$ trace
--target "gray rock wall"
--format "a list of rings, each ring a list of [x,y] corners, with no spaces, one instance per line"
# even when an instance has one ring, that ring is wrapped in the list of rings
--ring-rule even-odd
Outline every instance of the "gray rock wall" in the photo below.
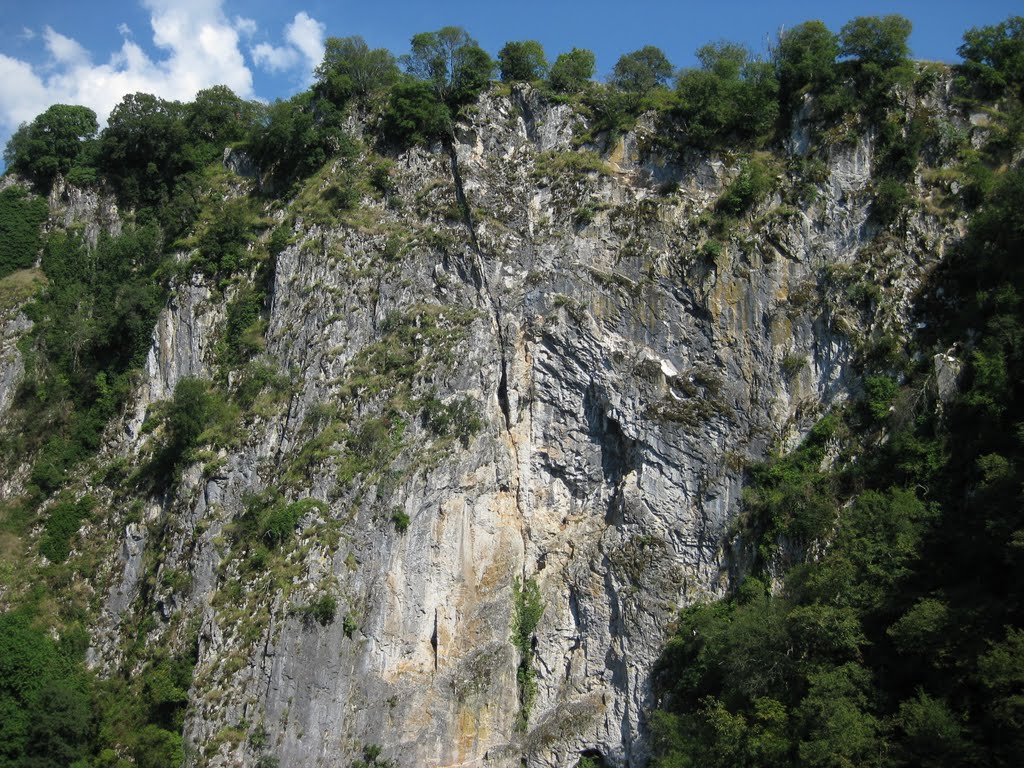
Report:
[[[598,750],[614,765],[642,765],[647,761],[646,718],[654,705],[649,676],[677,609],[695,600],[721,595],[728,584],[725,532],[739,510],[743,462],[798,439],[825,407],[848,396],[855,345],[880,329],[829,295],[835,279],[884,281],[894,307],[905,305],[944,242],[953,236],[924,215],[910,218],[904,238],[879,240],[870,216],[871,139],[833,148],[816,201],[798,210],[768,199],[712,259],[698,221],[738,170],[727,158],[696,156],[674,161],[645,150],[655,126],[644,121],[607,154],[603,170],[583,173],[557,161],[586,126],[565,106],[549,106],[527,87],[507,97],[485,96],[473,116],[458,126],[453,151],[413,149],[397,161],[401,205],[363,200],[361,222],[334,226],[298,221],[293,244],[276,258],[265,361],[290,380],[289,393],[247,421],[238,444],[188,471],[176,498],[147,508],[145,521],[163,521],[159,538],[129,527],[110,567],[111,586],[90,658],[101,669],[117,661],[120,620],[127,610],[155,611],[161,620],[151,639],[164,642],[190,623],[199,627],[200,649],[186,734],[192,764],[255,765],[262,755],[277,757],[282,766],[348,766],[369,743],[403,766],[571,766],[582,750]],[[146,406],[170,395],[182,376],[210,375],[224,314],[207,285],[182,285],[159,322],[136,405],[126,421],[128,443],[138,449]],[[274,552],[270,573],[253,569],[232,528],[254,493],[268,489],[324,502],[303,517],[296,541]],[[520,724],[519,655],[511,641],[516,583],[536,581],[545,607],[533,643],[536,695],[525,727]],[[415,403],[431,395],[448,404],[468,398],[483,427],[462,439],[436,434]],[[378,418],[392,425],[383,465],[349,475],[358,429]],[[158,586],[150,605],[132,607],[145,547],[159,551],[156,584],[171,572],[189,575],[184,587]],[[336,600],[335,616],[323,623],[303,609],[327,594]],[[392,524],[396,510],[409,516],[407,531]],[[864,250],[873,241],[884,257],[872,262]],[[388,364],[405,344],[413,359]],[[394,236],[404,243],[398,257],[387,246]]]

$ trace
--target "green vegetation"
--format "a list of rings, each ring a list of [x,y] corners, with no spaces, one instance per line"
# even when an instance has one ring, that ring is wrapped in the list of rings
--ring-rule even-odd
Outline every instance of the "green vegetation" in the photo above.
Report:
[[[737,217],[745,213],[762,201],[775,186],[775,169],[762,157],[754,155],[741,164],[739,175],[728,185],[716,203],[716,210],[727,216]]]
[[[237,411],[226,402],[222,394],[206,382],[193,378],[183,378],[176,386],[173,399],[167,404],[165,409],[158,409],[156,417],[163,425],[163,434],[148,470],[157,486],[171,482],[180,468],[189,461],[194,459],[194,450],[201,445],[224,446],[232,440],[237,418]]]
[[[775,72],[779,83],[779,94],[783,114],[791,114],[806,94],[813,93],[819,98],[832,95],[839,76],[836,60],[840,52],[837,36],[820,21],[809,21],[796,26],[782,34],[774,53]]]
[[[0,191],[0,279],[18,270],[29,268],[34,265],[42,244],[40,230],[48,214],[48,205],[44,198],[30,196],[21,188],[14,186]]]
[[[355,36],[345,38],[329,37],[325,43],[324,59],[315,71],[316,83],[314,88],[319,95],[339,106],[353,99],[365,99],[388,88],[398,79],[399,71],[395,57],[385,49],[370,49],[362,37]]]
[[[118,238],[103,237],[88,257],[86,244],[74,233],[56,233],[49,238],[42,254],[42,270],[47,279],[46,289],[26,310],[35,323],[32,335],[33,345],[26,359],[26,372],[19,395],[21,431],[6,438],[14,442],[7,447],[37,455],[31,479],[37,490],[46,495],[61,486],[69,468],[97,449],[103,427],[129,393],[131,372],[144,360],[155,318],[163,299],[163,289],[153,276],[163,263],[158,230],[154,227],[129,228]]]
[[[550,88],[557,93],[577,93],[584,89],[594,75],[596,66],[596,58],[591,50],[574,48],[570,51],[559,55],[550,70],[548,81]]]
[[[513,584],[513,603],[514,611],[511,624],[512,642],[519,655],[519,664],[517,673],[520,701],[520,709],[518,726],[521,730],[526,728],[537,691],[533,661],[533,645],[534,633],[544,610],[539,588],[535,580],[529,579],[523,582],[517,578]]]
[[[364,745],[362,759],[356,760],[351,764],[351,768],[397,768],[397,762],[381,757],[382,750],[380,746],[375,744]]]
[[[527,41],[509,42],[499,51],[498,60],[501,82],[509,82],[522,81],[531,82],[543,79],[548,73],[548,63],[542,46],[539,42],[532,40]]]
[[[9,169],[32,181],[43,192],[47,192],[58,174],[67,176],[73,171],[78,170],[80,181],[82,168],[89,166],[96,148],[94,139],[98,128],[96,114],[86,107],[57,104],[50,107],[31,122],[21,126],[10,139],[4,152],[4,159]]]
[[[665,86],[673,73],[673,67],[663,52],[655,46],[645,46],[640,49],[623,55],[615,65],[609,82],[613,87],[626,92],[643,95],[658,87]]]
[[[392,142],[400,146],[428,143],[447,135],[451,129],[451,117],[448,108],[437,98],[434,90],[428,83],[414,80],[405,80],[396,85],[391,91],[389,102],[383,116],[382,125],[384,135]]]
[[[318,597],[310,603],[299,608],[298,613],[302,616],[310,621],[314,621],[321,626],[328,626],[334,621],[337,610],[337,600],[331,595],[324,594]],[[350,635],[352,633],[347,630],[348,622],[348,616],[345,617],[346,635]]]
[[[960,69],[963,84],[971,88],[981,98],[998,99],[1008,95],[1024,101],[1024,17],[1014,16],[997,25],[971,29],[964,34],[964,44],[957,49],[963,60]]]
[[[744,47],[735,43],[722,42],[704,45],[696,53],[702,67],[683,70],[678,77],[672,118],[682,129],[687,143],[700,147],[712,148],[734,143],[761,146],[774,136],[779,113],[778,98],[778,85],[771,65],[755,57]]]
[[[863,392],[857,402],[823,419],[796,451],[751,468],[740,535],[754,565],[725,601],[686,608],[655,675],[663,706],[652,719],[658,766],[708,765],[809,766],[1014,765],[1022,745],[1017,705],[1021,688],[1022,524],[1018,495],[1024,479],[1021,383],[1024,379],[1024,272],[1018,257],[1024,249],[1024,170],[997,169],[965,238],[928,285],[919,309],[926,329],[906,348],[863,358]],[[956,342],[966,365],[958,392],[940,407],[929,381],[931,356]],[[901,56],[905,26],[893,24],[853,28],[893,43],[880,49],[862,48],[866,57]],[[1003,149],[989,148],[983,161],[997,167]],[[1006,34],[990,29],[974,37]]]
[[[713,150],[740,171],[692,232],[697,258],[717,269],[744,249],[743,236],[795,211],[825,179],[822,146],[873,133],[873,223],[897,235],[920,179],[943,184],[973,213],[968,235],[921,295],[922,336],[907,348],[885,336],[860,356],[862,388],[856,402],[822,420],[797,450],[749,469],[741,533],[753,567],[726,602],[688,608],[658,670],[662,709],[652,719],[659,765],[1013,765],[1020,755],[1024,636],[1021,619],[1024,337],[1021,320],[1024,183],[1019,156],[1024,127],[1024,21],[1019,17],[966,33],[953,94],[990,121],[981,146],[925,105],[942,69],[909,61],[909,22],[896,15],[856,18],[836,33],[814,20],[788,30],[765,59],[728,40],[699,48],[699,66],[674,75],[665,53],[650,45],[622,55],[605,83],[595,82],[595,54],[575,47],[550,66],[537,41],[508,42],[497,55],[502,82],[542,82],[539,96],[570,105],[588,124],[579,151],[539,154],[534,171],[541,183],[583,189],[564,211],[578,227],[606,219],[589,191],[611,168],[601,154],[645,112],[656,112],[658,130],[642,138],[641,151]],[[110,524],[146,525],[151,553],[173,527],[177,484],[191,462],[212,476],[221,466],[209,448],[230,447],[245,427],[284,403],[294,375],[264,358],[268,291],[275,258],[310,230],[364,226],[384,243],[378,264],[394,271],[417,246],[444,243],[447,233],[393,231],[373,218],[377,203],[398,209],[396,147],[452,141],[454,124],[489,86],[497,65],[464,29],[448,27],[415,35],[401,60],[357,37],[329,38],[311,90],[269,105],[245,101],[223,86],[204,89],[188,104],[139,93],[125,96],[102,131],[88,108],[57,104],[17,130],[4,151],[9,168],[44,196],[57,179],[116,193],[123,226],[118,236],[46,226],[46,201],[15,184],[0,192],[0,309],[23,307],[34,326],[21,345],[26,370],[0,448],[6,474],[30,465],[27,493],[0,505],[4,608],[0,616],[0,766],[178,766],[185,760],[182,732],[195,660],[195,636],[154,608],[154,595],[189,591],[190,571],[149,558],[121,667],[105,681],[85,673],[84,654],[98,602],[89,589]],[[344,522],[298,491],[313,477],[336,476],[336,494],[373,505],[374,518],[405,534],[412,520],[392,499],[400,478],[473,438],[483,426],[479,402],[461,393],[439,393],[475,314],[451,306],[415,305],[386,317],[378,338],[348,360],[333,404],[308,414],[304,446],[281,467],[282,492],[253,495],[216,540],[224,550],[216,605],[250,643],[269,627],[268,593],[291,597],[310,547],[337,550]],[[226,306],[213,381],[183,378],[170,401],[155,405],[144,428],[150,436],[139,457],[113,459],[98,452],[132,394],[169,290],[199,275]],[[526,728],[536,693],[532,640],[544,609],[536,582],[515,583],[511,639],[518,653],[519,727]],[[306,621],[355,635],[363,616],[329,580],[293,609]],[[956,342],[965,367],[959,394],[937,409],[926,363]],[[652,405],[652,415],[686,425],[723,415],[728,405],[688,393],[684,403]],[[782,176],[780,152],[796,109],[805,107],[812,148]],[[883,295],[870,276],[841,285],[841,297],[866,313]],[[219,163],[226,146],[244,150],[260,169],[258,180],[237,178]],[[212,744],[240,744],[250,726],[227,724]],[[162,519],[144,511],[139,492],[167,501]],[[427,433],[428,455],[413,455],[407,435]],[[367,747],[360,765],[387,765],[378,748]],[[807,361],[787,355],[781,368],[795,378]],[[561,295],[552,304],[579,315],[580,303]],[[776,188],[786,205],[763,212]],[[266,746],[266,731],[252,731],[252,748]],[[657,204],[681,198],[668,184]]]
[[[341,114],[331,101],[323,99],[317,100],[313,91],[306,91],[286,100],[277,100],[268,107],[262,123],[251,132],[248,147],[259,167],[267,172],[282,192],[316,172],[335,154],[352,152],[352,140],[341,127]]]
[[[28,607],[0,614],[0,710],[5,714],[0,724],[0,761],[3,765],[60,768],[65,766],[124,765],[115,756],[117,752],[132,755],[136,765],[156,767],[179,765],[183,757],[181,731],[194,659],[162,657],[146,665],[132,685],[120,680],[98,681],[81,670],[88,636],[79,626],[69,626],[56,638],[46,631]]]
[[[66,497],[60,498],[48,509],[44,529],[44,533],[39,545],[40,553],[52,562],[63,562],[68,556],[70,549],[70,542],[82,524],[89,516],[96,502],[91,496],[85,495],[76,501]]]
[[[397,532],[401,534],[408,530],[411,520],[409,515],[403,510],[399,508],[395,508],[392,512],[391,519]]]

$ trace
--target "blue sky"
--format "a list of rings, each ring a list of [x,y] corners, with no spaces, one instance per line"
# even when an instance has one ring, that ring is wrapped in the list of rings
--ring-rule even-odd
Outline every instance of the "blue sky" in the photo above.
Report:
[[[900,13],[913,21],[912,49],[917,58],[953,62],[963,31],[973,26],[992,24],[1024,11],[1019,1],[997,0],[828,3],[794,0],[771,2],[608,0],[523,0],[502,4],[465,0],[386,0],[353,2],[322,0],[294,3],[266,0],[112,0],[28,2],[14,0],[0,13],[0,146],[17,126],[54,103],[79,103],[93,108],[102,120],[127,92],[146,91],[166,98],[188,100],[201,88],[224,82],[242,96],[266,100],[288,96],[308,85],[326,36],[362,35],[372,47],[387,47],[398,55],[406,51],[411,34],[453,24],[464,26],[493,55],[508,40],[537,39],[545,46],[550,59],[574,46],[593,49],[597,55],[599,77],[607,73],[621,54],[651,43],[662,48],[677,67],[694,64],[693,51],[706,42],[727,38],[762,51],[779,30],[809,19],[820,19],[836,31],[853,16]]]

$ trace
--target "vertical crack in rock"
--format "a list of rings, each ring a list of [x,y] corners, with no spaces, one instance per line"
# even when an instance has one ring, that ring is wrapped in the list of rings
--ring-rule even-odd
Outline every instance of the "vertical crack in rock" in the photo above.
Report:
[[[435,607],[434,614],[433,631],[430,639],[430,643],[432,647],[433,653],[434,672],[436,673],[438,669],[438,609]]]

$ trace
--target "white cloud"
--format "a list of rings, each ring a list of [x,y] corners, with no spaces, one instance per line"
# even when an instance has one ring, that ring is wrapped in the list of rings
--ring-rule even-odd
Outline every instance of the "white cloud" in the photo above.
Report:
[[[247,37],[252,37],[258,30],[258,26],[255,20],[246,17],[236,16],[234,20],[234,28]]]
[[[76,41],[57,32],[47,25],[43,33],[46,48],[52,56],[56,65],[81,66],[88,66],[90,59],[88,52]]]
[[[323,61],[325,25],[314,19],[304,12],[298,12],[284,30],[285,45],[275,46],[268,43],[260,43],[251,50],[253,59],[258,66],[272,73],[293,69],[303,63],[305,70],[305,78],[307,82],[311,79],[312,71]]]
[[[298,63],[300,54],[297,50],[289,46],[276,47],[267,43],[259,43],[251,51],[253,59],[258,66],[272,73],[279,72],[290,69]]]
[[[286,29],[286,39],[303,54],[311,70],[319,65],[323,58],[325,25],[308,16],[305,12],[300,12],[294,18],[292,22]]]
[[[152,57],[133,41],[132,31],[124,24],[117,25],[123,39],[121,47],[100,64],[79,42],[47,26],[41,34],[49,60],[39,67],[0,53],[0,144],[21,123],[30,120],[54,103],[82,104],[95,110],[102,123],[126,94],[142,91],[173,100],[191,100],[198,90],[217,84],[225,84],[241,97],[254,98],[253,77],[240,46],[240,34],[250,38],[258,29],[254,20],[243,18],[228,19],[223,10],[223,0],[140,0],[150,14],[152,40],[161,53]],[[298,13],[285,30],[286,45],[280,49],[264,44],[251,51],[255,62],[273,71],[308,64],[311,71],[322,59],[324,26],[304,13]]]

